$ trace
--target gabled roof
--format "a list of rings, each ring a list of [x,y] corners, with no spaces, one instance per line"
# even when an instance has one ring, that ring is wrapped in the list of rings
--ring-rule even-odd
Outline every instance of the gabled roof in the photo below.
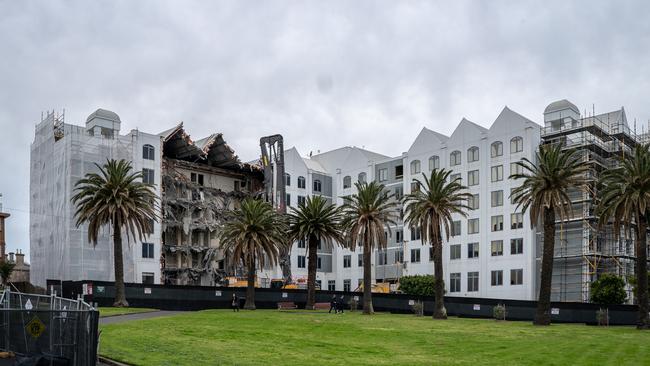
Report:
[[[488,130],[493,131],[500,129],[512,129],[515,123],[523,124],[530,123],[539,128],[542,128],[538,124],[522,115],[512,110],[505,106],[499,115]]]
[[[455,140],[464,136],[468,133],[472,133],[472,131],[476,138],[482,134],[489,132],[487,131],[489,130],[465,118],[463,118],[449,138],[449,140]]]
[[[446,142],[449,138],[449,137],[434,131],[425,127],[424,126],[407,151],[411,154],[416,154],[420,152],[420,150],[425,151],[430,150],[433,144],[440,144]]]

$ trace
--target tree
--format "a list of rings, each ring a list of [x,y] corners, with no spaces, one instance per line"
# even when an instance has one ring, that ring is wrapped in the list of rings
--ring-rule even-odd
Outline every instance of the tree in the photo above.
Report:
[[[396,225],[395,221],[397,210],[398,202],[392,199],[392,195],[384,191],[385,186],[374,181],[370,183],[364,182],[355,183],[357,193],[345,198],[345,202],[342,207],[343,217],[343,226],[346,237],[346,243],[352,251],[358,246],[362,246],[363,250],[363,314],[373,314],[371,287],[371,254],[375,248],[381,250],[386,248],[387,240],[386,230],[391,233],[389,225]]]
[[[2,280],[2,284],[6,286],[7,285],[15,267],[15,263],[13,263],[5,260],[0,262],[0,279]]]
[[[158,199],[151,185],[140,182],[143,173],[139,172],[132,173],[132,164],[124,160],[116,160],[110,159],[101,167],[95,164],[100,173],[88,173],[74,185],[76,194],[71,199],[76,208],[76,227],[87,224],[89,241],[96,245],[101,228],[109,224],[112,229],[113,233],[115,283],[116,293],[113,306],[120,307],[127,307],[128,303],[125,296],[123,264],[122,229],[126,230],[127,242],[132,238],[143,240],[145,234],[153,230],[152,223],[159,218],[156,213],[158,206]]]
[[[627,294],[625,290],[625,282],[621,277],[611,274],[603,274],[595,281],[590,284],[591,302],[594,303],[607,305],[614,304],[621,304],[625,302],[627,297]]]
[[[223,228],[220,238],[222,248],[234,265],[243,265],[247,270],[247,289],[244,309],[255,310],[255,283],[257,264],[261,270],[266,264],[277,265],[281,251],[285,247],[287,227],[284,217],[276,212],[270,204],[259,199],[247,197],[241,203],[241,207],[229,214]]]
[[[648,145],[637,145],[632,154],[624,155],[618,167],[605,171],[601,177],[599,184],[601,199],[597,208],[600,218],[599,224],[601,227],[612,221],[614,234],[619,237],[623,228],[629,237],[634,228],[636,229],[635,251],[636,261],[635,272],[637,287],[638,320],[637,321],[637,329],[650,329],[648,290],[647,245],[648,216],[650,209],[650,151]]]
[[[433,319],[446,319],[446,312],[444,306],[444,278],[442,252],[443,231],[448,241],[453,223],[452,215],[456,214],[466,217],[466,210],[470,209],[466,203],[471,194],[466,191],[467,187],[462,185],[459,178],[449,181],[449,177],[452,171],[443,169],[433,169],[429,177],[422,173],[422,182],[414,179],[418,188],[405,197],[405,221],[413,228],[420,228],[422,243],[428,242],[433,247],[435,283],[435,306]]]
[[[319,242],[324,242],[330,244],[336,242],[343,243],[342,233],[340,228],[341,224],[340,210],[334,205],[328,203],[322,196],[315,196],[313,197],[308,197],[304,203],[299,204],[298,209],[292,208],[292,212],[288,215],[289,221],[289,234],[292,241],[307,239],[308,263],[308,294],[307,298],[306,309],[314,310],[315,301],[315,292],[317,261],[317,251]]]
[[[537,310],[534,322],[537,325],[550,325],[550,303],[556,226],[556,218],[565,221],[571,216],[571,201],[568,193],[569,189],[583,187],[586,183],[585,177],[588,167],[579,157],[575,150],[563,149],[561,144],[541,145],[536,157],[536,164],[525,158],[515,163],[522,168],[522,173],[511,174],[509,179],[522,180],[522,185],[514,189],[511,194],[511,198],[523,212],[529,211],[531,226],[535,226],[539,222],[543,222],[543,243],[541,276]]]
[[[435,296],[435,277],[432,275],[412,275],[410,276],[404,276],[400,278],[399,286],[399,290],[406,294],[412,295],[425,296]]]

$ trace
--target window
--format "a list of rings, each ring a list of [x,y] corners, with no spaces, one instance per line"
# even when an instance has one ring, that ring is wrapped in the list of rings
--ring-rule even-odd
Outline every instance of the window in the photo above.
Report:
[[[477,170],[473,170],[468,172],[468,186],[474,186],[479,184],[479,171]]]
[[[502,286],[503,284],[503,271],[501,270],[493,270],[495,271],[491,271],[491,285],[494,286]]]
[[[456,236],[461,235],[461,222],[459,221],[453,221],[450,229],[451,229],[450,237],[451,236]]]
[[[511,188],[510,195],[510,203],[512,204],[516,204],[516,203],[514,199],[513,195],[515,188]]]
[[[366,176],[367,176],[365,172],[361,172],[363,173],[359,173],[358,178],[358,182],[361,183],[365,183],[366,181]]]
[[[410,163],[410,170],[411,174],[419,174],[421,171],[421,165],[420,160],[415,160]]]
[[[495,240],[491,241],[491,256],[502,256],[503,254],[503,240]]]
[[[478,258],[479,256],[479,243],[477,242],[473,243],[468,243],[467,248],[468,248],[467,257],[468,258]]]
[[[502,181],[503,179],[503,168],[502,164],[497,166],[492,166],[491,169],[491,181],[493,182]]]
[[[299,196],[301,195],[297,196],[297,202],[299,206],[302,205],[303,205],[306,203],[306,199],[305,196]]]
[[[358,254],[358,267],[363,267],[363,254]]]
[[[468,162],[474,162],[479,161],[479,148],[475,146],[471,147],[470,147],[467,152],[468,156]]]
[[[429,260],[431,263],[434,259],[434,249],[431,245],[429,248]]]
[[[291,178],[290,174],[286,173],[285,172],[284,178],[285,176],[285,184],[286,186],[290,186],[291,184]]]
[[[523,213],[515,213],[511,214],[511,229],[519,229],[523,228]]]
[[[322,259],[319,255],[317,258],[317,269],[321,269],[322,267]]]
[[[403,187],[401,186],[399,186],[395,188],[394,193],[394,197],[396,200],[400,200],[403,196]]]
[[[322,187],[321,182],[320,180],[314,180],[313,183],[313,191],[316,192],[321,192]]]
[[[151,219],[147,220],[147,226],[148,227],[144,228],[144,234],[151,235],[154,233],[155,223],[154,219]]]
[[[470,292],[475,292],[479,290],[479,272],[468,272],[467,287],[467,291]]]
[[[398,179],[403,177],[403,165],[399,165],[395,167],[395,177],[398,178]]]
[[[351,266],[351,255],[344,255],[343,258],[343,267],[346,268],[350,268]]]
[[[502,231],[503,229],[503,215],[497,215],[491,217],[491,224],[492,230],[490,230],[494,232],[497,231]]]
[[[523,174],[523,167],[516,162],[512,162],[511,164],[510,162],[510,174],[512,175],[519,174]]]
[[[336,289],[336,281],[334,280],[329,280],[328,283],[328,291],[335,291]]]
[[[457,183],[462,184],[462,178],[460,173],[456,173],[458,174],[451,174],[450,177],[450,182],[456,182],[457,180]]]
[[[411,253],[410,261],[413,263],[419,263],[420,261],[420,249],[418,248],[416,249],[411,249]]]
[[[475,234],[479,233],[479,220],[478,218],[474,218],[472,219],[468,219],[468,234]]]
[[[461,152],[459,151],[455,151],[450,154],[450,165],[453,166],[460,165],[461,163]]]
[[[462,258],[461,257],[461,245],[459,244],[453,244],[455,245],[450,245],[450,260],[454,260]]]
[[[204,185],[204,176],[203,174],[191,173],[190,175],[190,179],[192,183],[202,186]]]
[[[148,144],[144,145],[143,146],[143,159],[150,160],[155,160],[155,150],[153,146]]]
[[[384,265],[388,264],[387,261],[387,253],[384,249],[384,251],[379,251],[378,254],[378,265]]]
[[[386,181],[387,179],[387,169],[385,168],[383,169],[379,169],[379,171],[378,178],[380,182]]]
[[[154,284],[154,273],[147,272],[143,272],[142,275],[142,284]]]
[[[297,180],[297,184],[298,188],[303,189],[307,188],[306,187],[306,182],[305,177],[301,176],[299,176]]]
[[[450,292],[460,292],[461,290],[461,273],[450,273]]]
[[[395,252],[394,261],[394,263],[403,263],[404,261],[404,252],[401,250],[399,250]]]
[[[468,206],[471,210],[475,210],[479,209],[479,194],[474,194],[469,197],[468,198]]]
[[[438,156],[431,156],[429,159],[429,170],[440,169],[439,158]]]
[[[154,244],[152,243],[142,243],[142,258],[150,258],[150,259],[154,258]]]
[[[410,228],[411,236],[411,241],[420,240],[421,238],[421,232],[420,227],[412,227]]]
[[[286,200],[285,204],[288,208],[291,204],[291,195],[287,193],[286,196]]]
[[[318,290],[322,289],[321,284],[323,283],[321,282],[323,281],[319,280],[314,281],[316,282],[315,286],[317,290]]]
[[[306,243],[305,239],[302,239],[298,240],[298,248],[306,248]]]
[[[142,181],[143,183],[148,184],[155,184],[154,174],[154,170],[144,168],[142,171],[142,176],[143,174]]]
[[[491,207],[498,207],[503,205],[503,193],[502,189],[497,191],[492,191],[491,194]]]
[[[343,283],[344,281],[343,290],[346,292],[350,292],[351,290],[351,280],[349,279],[344,279]]]
[[[402,243],[403,239],[403,231],[401,228],[400,230],[396,230],[396,243]]]
[[[411,192],[418,192],[420,189],[420,182],[418,181],[414,181],[412,182],[411,183]]]
[[[509,254],[513,255],[522,254],[523,252],[523,238],[514,238],[516,239],[511,239],[511,253]]]
[[[522,285],[523,283],[523,269],[512,269],[510,272],[510,284],[513,285]]]
[[[496,141],[491,144],[491,156],[492,158],[496,157],[504,155],[503,154],[503,143],[500,141]]]
[[[298,256],[298,265],[297,263],[298,268],[305,268],[306,266],[306,257],[304,256]]]
[[[512,138],[510,142],[510,153],[515,153],[523,151],[523,138],[518,136],[513,138]]]
[[[346,189],[351,187],[351,176],[345,176],[343,179],[343,188]]]

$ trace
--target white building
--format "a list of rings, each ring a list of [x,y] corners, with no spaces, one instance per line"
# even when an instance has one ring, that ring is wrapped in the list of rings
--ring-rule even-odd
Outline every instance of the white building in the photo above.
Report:
[[[339,205],[343,203],[343,197],[354,193],[354,182],[361,179],[376,180],[398,197],[411,191],[413,179],[422,179],[422,173],[429,174],[434,167],[451,169],[460,176],[475,198],[468,218],[454,217],[456,234],[444,241],[444,266],[446,291],[451,296],[462,296],[528,300],[535,298],[535,234],[526,215],[519,213],[509,199],[510,192],[517,184],[508,178],[515,168],[513,163],[524,157],[533,159],[540,141],[540,126],[506,107],[488,130],[464,118],[450,137],[423,128],[407,152],[395,158],[353,147],[346,147],[306,158],[301,157],[295,148],[285,151],[285,165],[288,176],[287,193],[288,207],[296,207],[305,196],[317,194],[323,195]],[[402,275],[433,274],[433,264],[429,245],[420,241],[418,232],[398,222],[389,239],[388,249],[373,256],[373,281],[396,283]],[[323,289],[354,290],[362,279],[361,251],[353,252],[337,246],[330,248],[322,246],[319,252],[319,269],[317,277]],[[295,279],[307,278],[304,243],[295,243],[292,252],[292,273]]]
[[[113,246],[110,229],[103,230],[95,247],[88,241],[87,225],[76,226],[74,205],[71,201],[75,183],[88,172],[99,172],[95,164],[103,165],[109,158],[132,160],[134,171],[143,171],[145,180],[155,185],[156,193],[160,195],[161,140],[160,136],[133,130],[124,135],[120,135],[121,122],[118,115],[110,111],[98,109],[87,118],[85,127],[64,123],[63,117],[50,113],[36,126],[35,137],[31,147],[30,190],[30,237],[31,283],[44,287],[47,279],[72,280],[84,279],[110,281],[114,280],[113,267]],[[155,223],[153,232],[146,235],[144,243],[132,239],[128,244],[124,233],[124,276],[126,282],[140,282],[160,283],[160,224]],[[152,252],[143,255],[145,249]]]

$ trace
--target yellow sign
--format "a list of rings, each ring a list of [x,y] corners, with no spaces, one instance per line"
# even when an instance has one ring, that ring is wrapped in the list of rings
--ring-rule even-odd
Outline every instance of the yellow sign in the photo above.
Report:
[[[38,338],[42,335],[46,328],[44,323],[36,316],[34,316],[30,322],[26,325],[26,329],[29,334],[34,338]]]

